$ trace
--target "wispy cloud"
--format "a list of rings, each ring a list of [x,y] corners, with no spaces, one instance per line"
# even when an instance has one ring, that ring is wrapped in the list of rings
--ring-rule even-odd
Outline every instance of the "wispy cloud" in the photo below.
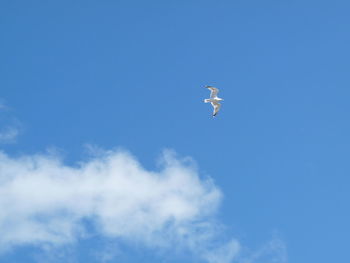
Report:
[[[17,138],[20,132],[21,123],[15,118],[11,116],[10,112],[10,108],[5,104],[1,98],[0,99],[0,143],[4,144],[5,143],[12,143],[16,142],[16,138]]]
[[[243,263],[255,263],[259,262],[280,263],[286,263],[288,262],[287,253],[287,249],[285,244],[284,241],[276,237],[274,237],[274,238],[267,242],[262,246],[258,249],[252,252],[249,256],[245,256],[244,259],[243,259],[238,262]]]
[[[4,103],[2,99],[0,99],[0,110],[8,109],[7,108],[7,107],[5,103]]]
[[[162,156],[163,166],[157,171],[148,171],[130,154],[124,151],[103,151],[97,156],[74,167],[65,165],[57,155],[37,155],[17,157],[11,157],[4,153],[0,153],[0,248],[4,249],[25,244],[41,246],[48,245],[60,246],[73,243],[84,238],[91,230],[102,236],[132,244],[140,244],[148,248],[154,248],[166,251],[175,250],[186,250],[209,263],[230,263],[236,256],[240,247],[239,242],[234,239],[222,241],[220,234],[220,226],[214,220],[216,211],[220,203],[222,194],[209,178],[201,178],[193,165],[178,158],[166,151]],[[86,227],[84,222],[89,221],[95,228]]]
[[[19,129],[15,127],[7,127],[1,130],[0,131],[0,143],[11,143],[15,142],[17,137],[19,134]]]

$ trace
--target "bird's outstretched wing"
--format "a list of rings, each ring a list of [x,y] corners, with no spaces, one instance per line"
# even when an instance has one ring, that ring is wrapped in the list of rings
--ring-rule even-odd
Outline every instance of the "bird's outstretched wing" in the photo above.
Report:
[[[211,86],[206,86],[206,89],[207,87],[210,91],[211,90],[210,98],[214,98],[218,96],[217,95],[219,91],[220,90],[216,88]]]
[[[217,102],[211,102],[211,104],[213,107],[214,108],[213,112],[213,116],[214,118],[217,114],[221,106],[221,104]]]

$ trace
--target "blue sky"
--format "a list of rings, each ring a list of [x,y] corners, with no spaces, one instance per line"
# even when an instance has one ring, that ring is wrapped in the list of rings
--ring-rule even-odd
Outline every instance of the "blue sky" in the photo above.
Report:
[[[0,160],[0,230],[7,233],[0,240],[0,262],[193,262],[226,263],[349,262],[348,239],[350,217],[349,202],[349,112],[350,81],[348,71],[350,64],[349,3],[345,1],[123,1],[35,1],[3,0],[0,4],[0,143],[2,153]],[[216,119],[211,118],[211,106],[202,102],[209,95],[204,85],[216,85],[225,101]],[[123,213],[118,213],[120,196],[136,209]],[[145,218],[139,222],[135,219],[141,209]],[[187,238],[179,237],[179,230],[190,233]],[[127,187],[119,187],[125,180]],[[175,153],[162,152],[169,149]]]

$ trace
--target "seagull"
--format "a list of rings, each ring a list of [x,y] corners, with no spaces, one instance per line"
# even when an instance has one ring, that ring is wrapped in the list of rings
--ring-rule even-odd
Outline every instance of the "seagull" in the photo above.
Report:
[[[212,86],[207,86],[204,88],[208,88],[211,92],[210,97],[210,99],[205,99],[204,102],[206,103],[210,102],[214,109],[213,113],[213,117],[215,117],[217,114],[222,104],[218,103],[224,99],[217,97],[217,95],[219,91],[220,90]]]

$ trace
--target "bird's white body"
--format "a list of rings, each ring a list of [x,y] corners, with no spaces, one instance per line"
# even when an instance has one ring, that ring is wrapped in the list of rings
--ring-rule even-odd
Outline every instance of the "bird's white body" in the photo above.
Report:
[[[204,101],[205,103],[209,103],[210,102],[214,109],[213,113],[213,117],[215,117],[217,114],[222,104],[218,103],[224,99],[218,97],[217,95],[219,91],[217,88],[211,86],[207,86],[205,87],[211,90],[211,94],[209,99],[205,99]]]
[[[218,103],[218,102],[224,100],[221,98],[215,98],[213,99],[205,99],[204,102],[207,103],[209,102]]]

